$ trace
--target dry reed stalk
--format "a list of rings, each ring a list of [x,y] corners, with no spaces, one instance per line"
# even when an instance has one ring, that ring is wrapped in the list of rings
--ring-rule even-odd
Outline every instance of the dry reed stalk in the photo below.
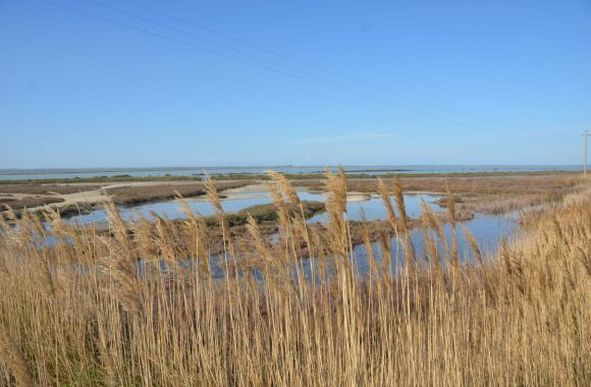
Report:
[[[216,214],[216,218],[218,223],[222,231],[222,241],[224,248],[224,254],[230,253],[230,254],[234,255],[232,250],[233,248],[231,241],[231,234],[229,226],[225,219],[225,212],[223,208],[221,203],[221,199],[218,192],[212,179],[208,176],[206,180],[205,186],[208,199],[214,208]]]
[[[293,232],[291,241],[292,253],[296,258],[298,254],[297,251],[303,240],[306,245],[310,254],[313,255],[313,248],[304,213],[304,209],[296,190],[287,178],[283,175],[274,171],[267,171],[273,181],[281,190],[284,198],[287,198],[288,204],[295,210],[295,216],[289,218],[290,230]],[[285,219],[289,213],[283,204],[278,210],[279,212],[280,224],[286,223]],[[274,198],[274,203],[278,203],[278,198]]]
[[[423,226],[424,227],[422,231],[423,237],[423,241],[425,248],[425,252],[427,261],[432,268],[436,268],[439,266],[438,263],[440,258],[436,240],[431,230],[427,227]]]
[[[452,245],[451,256],[452,266],[457,268],[459,264],[459,255],[457,234],[456,227],[456,218],[455,200],[452,191],[451,185],[448,178],[446,178],[447,207],[448,211],[449,222],[451,225],[452,241]]]
[[[9,205],[7,204],[3,204],[4,209],[2,213],[3,220],[7,222],[8,223],[13,223],[17,221],[18,217],[16,213],[13,208]]]
[[[31,245],[38,226],[35,219],[24,217],[21,229],[0,232],[0,262],[6,263],[10,275],[0,275],[0,326],[18,338],[17,357],[21,357],[21,383],[35,385],[350,385],[354,384],[387,385],[587,385],[591,367],[587,359],[591,357],[591,276],[586,268],[590,261],[591,201],[585,196],[542,213],[525,228],[526,237],[510,245],[505,243],[483,266],[457,265],[453,293],[439,279],[438,257],[452,262],[452,249],[437,246],[446,242],[440,217],[424,204],[421,225],[430,266],[417,263],[413,276],[387,270],[385,256],[396,255],[388,232],[378,233],[383,266],[374,261],[369,224],[359,227],[371,270],[384,273],[365,277],[347,263],[352,259],[349,222],[345,219],[346,197],[342,177],[334,176],[330,191],[333,225],[309,227],[308,233],[321,263],[336,259],[336,266],[311,272],[318,281],[310,287],[295,272],[293,249],[283,249],[269,243],[254,219],[249,218],[245,238],[222,234],[241,248],[229,258],[239,267],[261,271],[261,276],[250,275],[215,277],[215,269],[197,279],[178,264],[163,272],[158,265],[161,251],[173,259],[198,255],[208,258],[209,233],[218,235],[218,229],[207,229],[199,218],[187,213],[187,220],[178,223],[158,218],[154,224],[118,225],[116,213],[109,234],[69,225],[46,233],[69,242],[37,249]],[[0,385],[11,385],[16,379],[14,361],[2,339]],[[60,284],[57,298],[44,288],[40,280],[47,267]],[[154,260],[139,274],[133,270],[137,256]],[[289,228],[295,230],[298,218],[288,211]],[[111,272],[96,271],[96,262],[106,262]],[[293,246],[299,232],[288,233],[288,245]],[[22,263],[31,261],[47,262],[49,266]],[[20,243],[7,242],[14,234],[20,238]],[[288,187],[279,187],[286,202]],[[405,228],[399,216],[397,229]],[[348,258],[339,261],[336,251]],[[240,266],[243,256],[249,257],[245,265]]]
[[[209,255],[207,251],[209,241],[207,235],[206,226],[201,216],[196,216],[193,212],[184,198],[179,193],[176,197],[180,200],[182,210],[187,219],[184,223],[185,229],[185,238],[189,239],[190,241],[189,245],[191,249],[191,253],[190,256],[194,258],[196,268],[199,268],[200,274],[206,278],[211,275],[211,266],[208,257]]]
[[[143,315],[145,311],[144,304],[144,297],[141,284],[138,275],[138,258],[135,254],[129,236],[127,226],[123,221],[117,208],[113,202],[109,200],[105,206],[108,218],[110,231],[115,238],[104,237],[100,237],[99,240],[104,246],[108,248],[108,257],[103,259],[105,267],[115,282],[114,295],[119,301],[126,311],[134,315]]]
[[[336,175],[329,171],[325,175],[326,179],[325,184],[325,188],[327,193],[327,197],[325,205],[329,220],[327,228],[328,235],[327,239],[331,252],[343,262],[347,259],[348,242],[347,244],[347,227],[345,220],[347,198],[346,185],[346,179],[343,168],[340,168],[339,174]]]
[[[8,222],[8,220],[5,216],[3,212],[0,212],[0,233],[4,234],[10,230],[11,228],[11,227]]]
[[[0,329],[0,356],[10,369],[17,386],[33,386],[33,379],[23,353],[8,333],[7,329]]]
[[[276,184],[278,184],[281,189],[291,205],[297,208],[300,206],[300,200],[298,195],[295,189],[289,181],[284,175],[279,173],[275,171],[267,171],[267,173]]]
[[[449,249],[447,243],[447,239],[444,230],[444,226],[440,218],[435,213],[431,207],[421,200],[421,220],[423,227],[431,229],[435,231],[439,240],[442,245],[443,254],[448,255]]]
[[[377,277],[380,273],[377,261],[371,241],[369,226],[368,226],[366,218],[365,212],[362,208],[361,213],[361,221],[363,225],[362,234],[363,243],[367,256],[369,268],[369,272],[370,284],[371,284],[372,277],[376,276]]]
[[[397,230],[397,220],[391,200],[391,192],[386,183],[380,178],[378,178],[378,192],[384,204],[387,213],[387,217],[388,221],[392,228],[392,230]]]
[[[258,254],[268,262],[273,262],[272,255],[268,245],[261,233],[259,229],[255,219],[250,215],[248,215],[248,222],[247,229],[253,241],[254,247]]]
[[[280,184],[274,181],[267,184],[266,187],[271,196],[273,203],[279,219],[280,235],[283,241],[285,247],[287,248],[291,236],[291,231],[289,215],[287,205]]]
[[[465,239],[467,240],[471,250],[476,260],[481,266],[483,265],[483,261],[482,256],[479,245],[474,236],[470,231],[465,225],[462,225],[462,229]]]
[[[382,275],[382,278],[389,278],[391,271],[391,258],[392,254],[391,241],[390,237],[387,233],[383,232],[379,234],[379,240],[381,251],[381,264],[380,271]]]
[[[394,183],[394,190],[399,216],[400,230],[402,234],[404,245],[404,249],[405,265],[410,273],[414,273],[416,268],[414,247],[410,240],[410,230],[408,218],[405,205],[402,185],[399,179],[396,179]]]

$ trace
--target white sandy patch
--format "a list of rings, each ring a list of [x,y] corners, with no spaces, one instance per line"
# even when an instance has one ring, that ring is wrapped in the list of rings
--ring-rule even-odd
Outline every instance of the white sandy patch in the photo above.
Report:
[[[361,193],[349,193],[351,194],[347,194],[347,201],[350,202],[358,202],[367,201],[371,199],[372,195]]]
[[[231,188],[223,191],[223,195],[229,196],[235,194],[245,193],[258,192],[267,192],[266,186],[263,184],[250,184],[252,185],[241,186],[243,187]]]

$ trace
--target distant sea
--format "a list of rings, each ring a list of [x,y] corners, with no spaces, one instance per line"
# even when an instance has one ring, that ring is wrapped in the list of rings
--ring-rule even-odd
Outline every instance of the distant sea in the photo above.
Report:
[[[0,180],[65,179],[101,177],[112,177],[125,175],[134,177],[173,176],[189,176],[202,177],[206,175],[249,174],[260,174],[271,169],[282,173],[299,174],[305,174],[324,173],[325,167],[319,166],[254,166],[252,167],[182,167],[176,168],[172,167],[152,168],[102,168],[80,169],[0,169]],[[481,172],[532,172],[555,171],[581,171],[581,165],[440,165],[402,165],[400,166],[344,166],[345,171],[352,174],[359,173],[374,175],[389,173],[419,173],[428,174],[435,173],[439,174]]]

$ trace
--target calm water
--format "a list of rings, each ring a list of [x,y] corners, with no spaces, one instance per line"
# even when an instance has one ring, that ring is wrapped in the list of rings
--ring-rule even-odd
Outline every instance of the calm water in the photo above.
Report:
[[[476,239],[483,253],[495,253],[501,239],[511,237],[517,229],[516,216],[497,216],[481,214],[477,214],[474,219],[461,223],[469,229]],[[180,201],[176,200],[156,202],[129,208],[121,208],[120,212],[123,219],[129,221],[135,221],[143,217],[153,220],[153,214],[170,219],[181,219],[185,218]],[[374,220],[385,219],[387,215],[381,199],[377,196],[361,196],[353,193],[349,198],[347,205],[347,219],[352,220],[361,220],[363,211],[367,220]],[[270,203],[271,199],[267,191],[251,191],[229,190],[225,192],[230,197],[222,200],[222,205],[226,212],[236,212],[252,206]],[[435,211],[444,210],[435,203],[440,198],[436,195],[420,194],[406,194],[405,201],[408,217],[415,218],[420,216],[421,211],[420,207],[421,201],[425,201]],[[214,209],[206,199],[200,197],[186,200],[191,210],[204,216],[214,215]],[[104,210],[96,210],[88,214],[71,217],[66,222],[89,223],[99,223],[108,221]],[[368,269],[367,252],[364,246],[360,245],[355,248],[355,256],[354,260],[360,272],[364,274]],[[459,225],[457,231],[460,253],[467,260],[471,259],[471,252]],[[301,200],[312,201],[325,201],[326,194],[310,192],[302,189],[297,192]],[[411,233],[411,238],[419,256],[422,252],[423,246],[423,234],[417,229]],[[393,266],[403,255],[401,248],[393,238],[393,247],[392,258]],[[309,219],[309,223],[319,222],[324,224],[327,219],[326,213],[320,213]],[[446,225],[445,230],[449,239],[451,236],[451,225]],[[379,249],[377,244],[372,247],[379,258]]]
[[[170,200],[159,202],[149,203],[132,207],[120,207],[121,218],[127,221],[136,221],[144,217],[150,221],[154,218],[153,214],[170,219],[186,219],[180,200]],[[384,219],[386,215],[382,200],[377,196],[365,196],[361,201],[359,195],[351,195],[347,204],[347,215],[349,220],[362,220],[361,214],[363,210],[367,220],[373,220]],[[272,203],[267,191],[244,192],[229,190],[224,193],[230,196],[222,201],[222,206],[227,213],[236,212],[257,205]],[[434,203],[439,197],[432,195],[410,195],[404,195],[408,217],[418,217],[420,213],[420,201],[424,200],[436,210],[441,209]],[[98,209],[86,214],[76,215],[67,219],[68,223],[101,223],[107,221],[107,216],[104,210]],[[205,216],[215,215],[215,211],[211,204],[203,197],[184,199],[193,212]],[[322,193],[317,193],[299,190],[298,194],[301,200],[308,201],[326,201],[326,195]],[[311,218],[308,222],[325,222],[327,218],[325,213],[320,213]]]
[[[492,256],[497,250],[500,243],[503,239],[509,241],[516,237],[518,233],[517,219],[515,214],[504,216],[483,215],[479,214],[474,219],[461,223],[471,231],[478,243],[482,254],[484,258]],[[353,250],[351,261],[355,266],[359,274],[363,276],[370,272],[370,268],[367,251],[365,245],[357,245]],[[390,259],[390,270],[396,274],[404,264],[404,250],[402,242],[393,237],[391,241],[392,249]],[[474,257],[468,243],[465,239],[460,224],[456,228],[460,258],[461,262],[474,262]],[[322,281],[318,271],[318,259],[312,258],[301,262],[304,274],[309,281],[314,276],[317,280]],[[424,243],[422,231],[416,230],[411,233],[411,239],[416,255],[419,259],[424,258]],[[373,243],[371,247],[378,263],[382,261],[381,250],[378,243]],[[445,233],[448,246],[451,246],[452,236],[452,225],[445,225]],[[217,268],[217,275],[223,277],[223,271],[218,261]],[[436,241],[441,253],[444,245],[440,241]],[[328,276],[334,275],[329,270]],[[440,257],[443,258],[443,252]]]
[[[495,252],[503,238],[509,240],[514,237],[517,231],[517,218],[515,214],[507,215],[493,215],[477,214],[473,219],[462,223],[462,225],[468,228],[475,238],[483,255],[491,254]],[[468,243],[464,237],[461,225],[456,225],[456,231],[458,242],[459,252],[463,261],[472,260],[472,252]],[[355,247],[355,260],[361,272],[368,271],[367,251],[364,246],[360,246]],[[423,232],[417,229],[411,233],[411,239],[416,250],[417,255],[420,256],[424,254]],[[393,250],[392,257],[393,264],[396,260],[401,261],[404,254],[403,247],[395,239],[392,239]],[[444,227],[447,239],[451,247],[452,233],[453,227],[447,223]],[[380,249],[377,243],[373,243],[374,252],[379,259],[380,254]],[[438,247],[442,248],[441,243]]]
[[[377,220],[386,219],[387,216],[383,201],[379,196],[372,196],[367,199],[361,200],[348,201],[347,206],[347,219],[355,221],[363,220],[361,214],[364,213],[366,220],[370,221]],[[441,197],[427,194],[406,194],[404,197],[407,216],[411,218],[419,217],[421,213],[420,203],[423,201],[436,211],[442,210],[435,202]],[[309,219],[310,223],[318,222],[323,223],[327,222],[327,213],[320,213]],[[396,207],[393,197],[392,199],[393,206]]]
[[[325,170],[323,166],[260,166],[256,167],[195,167],[173,168],[110,168],[82,169],[0,169],[0,180],[52,179],[81,178],[99,177],[103,176],[110,177],[121,175],[127,175],[137,177],[163,176],[167,175],[178,176],[204,176],[204,174],[260,174],[270,169],[284,173],[298,174],[309,173],[321,173]],[[450,165],[446,166],[428,165],[401,165],[397,166],[344,166],[345,170],[349,173],[365,173],[374,175],[391,172],[410,173],[447,173],[470,172],[526,172],[549,171],[577,171],[581,169],[579,165]]]
[[[518,235],[517,216],[513,214],[507,216],[485,215],[479,214],[474,219],[461,223],[470,230],[479,244],[480,249],[484,259],[493,255],[497,250],[499,245],[502,240],[510,241]],[[318,270],[318,258],[308,258],[300,262],[305,277],[310,281],[313,277],[321,282],[333,276],[335,272],[330,269],[321,276]],[[353,248],[353,253],[350,259],[361,276],[367,275],[370,271],[367,249],[364,245],[359,245]],[[390,259],[390,270],[396,274],[404,264],[404,249],[401,241],[391,238],[392,249]],[[474,261],[474,257],[468,243],[465,239],[460,224],[456,228],[460,258],[462,262],[469,263]],[[416,230],[411,233],[411,239],[416,255],[419,259],[424,258],[424,243],[422,231]],[[222,257],[211,257],[210,262],[215,278],[224,278],[224,273]],[[381,250],[378,243],[372,243],[372,249],[378,263],[382,261]],[[452,244],[452,225],[444,225],[445,233],[448,246]],[[441,254],[440,258],[443,258],[443,243],[437,240]],[[253,274],[262,280],[262,275],[254,270]],[[293,267],[292,274],[295,279],[296,271]]]
[[[500,216],[477,214],[474,219],[461,223],[468,228],[478,243],[483,255],[491,255],[496,252],[502,239],[510,239],[516,236],[518,228],[516,215]],[[152,203],[130,208],[120,208],[122,219],[133,221],[143,217],[151,219],[154,214],[171,219],[180,219],[186,217],[181,209],[181,204],[176,200]],[[351,220],[360,220],[363,211],[367,220],[385,219],[387,215],[381,199],[376,196],[365,196],[361,201],[359,194],[352,194],[347,202],[347,218]],[[271,199],[266,191],[245,192],[228,190],[229,198],[222,200],[222,205],[227,212],[235,212],[256,205],[270,203]],[[423,194],[414,195],[406,194],[405,201],[408,217],[415,218],[420,215],[420,205],[423,200],[436,211],[443,210],[436,203],[438,196]],[[359,245],[354,248],[351,259],[360,274],[365,275],[370,271],[367,251],[365,245]],[[390,264],[391,271],[396,272],[403,263],[404,250],[400,242],[393,237]],[[91,213],[70,218],[66,221],[82,223],[105,222],[107,219],[104,210],[96,210]],[[203,197],[186,200],[192,210],[206,216],[215,214],[212,207]],[[471,262],[473,258],[469,245],[465,239],[460,224],[456,229],[461,260],[465,262]],[[423,233],[419,230],[414,230],[411,234],[411,239],[418,258],[424,255]],[[313,268],[317,261],[313,258],[301,262],[305,275],[310,279],[320,274]],[[325,201],[326,197],[323,193],[308,192],[302,189],[298,193],[301,200]],[[210,260],[216,278],[223,278],[224,272],[219,257],[212,256]],[[307,221],[326,223],[326,214],[321,212]],[[381,249],[377,243],[373,243],[372,248],[378,261],[381,261]],[[447,240],[451,242],[452,226],[448,224],[444,226]],[[52,245],[57,242],[52,237],[41,242],[42,245]],[[440,241],[438,246],[442,248]]]

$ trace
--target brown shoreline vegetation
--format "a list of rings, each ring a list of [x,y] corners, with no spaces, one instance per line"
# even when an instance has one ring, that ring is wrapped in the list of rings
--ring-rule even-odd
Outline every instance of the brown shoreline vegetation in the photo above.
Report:
[[[148,185],[110,186],[103,187],[94,185],[69,184],[53,185],[37,185],[29,184],[7,185],[0,185],[0,212],[12,210],[20,217],[22,210],[28,209],[35,213],[42,215],[47,205],[58,204],[52,208],[59,210],[61,216],[67,216],[89,212],[98,207],[102,207],[107,199],[119,206],[132,206],[152,202],[173,199],[180,195],[186,198],[206,195],[203,182],[193,182],[189,184],[185,183],[152,183]],[[228,189],[243,187],[249,183],[243,182],[226,181],[215,183],[217,189],[221,191]],[[64,195],[89,193],[94,192],[94,201],[89,202],[82,197],[75,199],[66,200]]]
[[[586,385],[591,377],[591,215],[591,201],[587,191],[565,195],[560,202],[528,216],[523,238],[511,244],[502,243],[496,256],[484,258],[469,231],[463,230],[471,246],[475,262],[462,262],[456,238],[444,238],[442,218],[425,205],[417,226],[423,230],[425,251],[418,255],[409,240],[411,225],[404,209],[403,182],[381,180],[375,188],[383,198],[388,217],[384,225],[404,245],[404,260],[392,271],[390,238],[381,238],[379,254],[368,248],[369,273],[362,277],[350,260],[352,252],[351,224],[344,219],[348,183],[343,173],[327,174],[324,186],[328,196],[325,205],[329,222],[325,227],[308,227],[303,206],[290,182],[280,174],[271,174],[269,188],[275,207],[279,232],[277,242],[268,242],[254,217],[247,217],[248,240],[234,240],[214,182],[205,183],[205,191],[216,210],[216,236],[211,240],[204,220],[186,210],[187,220],[173,222],[157,218],[155,222],[123,223],[113,202],[108,204],[110,234],[64,224],[57,212],[48,209],[51,231],[26,212],[13,228],[0,216],[0,348],[0,385],[336,385]],[[447,184],[447,222],[457,224],[457,200]],[[221,243],[223,252],[218,260],[224,277],[215,277],[210,247]],[[311,264],[314,275],[308,276],[299,252],[303,248],[316,258]],[[369,247],[371,231],[361,223],[361,237]],[[52,236],[58,244],[39,245],[39,238]]]
[[[399,178],[405,192],[417,192],[440,193],[445,192],[446,180],[452,186],[456,199],[458,211],[468,214],[478,212],[498,214],[542,205],[560,200],[563,196],[577,190],[580,185],[579,175],[564,172],[556,173],[530,173],[510,174],[506,173],[452,174],[448,177],[439,175],[418,176],[414,175]],[[0,184],[0,212],[5,209],[5,204],[17,211],[27,208],[35,212],[42,213],[46,204],[60,210],[64,217],[102,207],[108,196],[116,205],[129,206],[158,201],[173,199],[179,193],[185,198],[205,195],[204,182],[191,179],[173,181],[174,176],[166,176],[159,180],[155,177],[142,181],[136,178],[128,182],[124,181],[113,184],[99,185],[94,178],[88,183],[81,183],[70,180],[59,183],[39,183],[31,182],[15,184]],[[232,180],[218,176],[214,179],[219,190],[241,187],[266,181],[271,178],[263,179],[258,175],[241,175]],[[349,192],[377,193],[377,179],[372,176],[361,177],[351,174],[348,179],[347,188]],[[323,179],[317,175],[291,176],[289,177],[293,184],[315,190],[323,189]],[[84,193],[91,193],[90,198]]]
[[[446,193],[446,183],[451,186],[453,190],[458,209],[470,212],[481,212],[493,214],[497,214],[560,201],[564,195],[575,192],[579,189],[582,183],[580,175],[563,173],[552,173],[548,174],[535,174],[475,175],[461,176],[463,175],[399,178],[403,188],[406,192]],[[348,191],[376,193],[378,188],[376,179],[353,179],[348,179],[347,186]],[[321,181],[311,180],[295,181],[294,183],[313,189],[320,189],[322,185]],[[443,199],[444,206],[447,199]]]
[[[200,182],[189,184],[167,184],[133,187],[126,187],[106,188],[106,193],[116,205],[120,205],[131,206],[143,203],[163,200],[172,199],[179,195],[186,198],[206,195],[205,184]],[[244,182],[231,182],[215,182],[216,189],[222,191],[227,189],[238,188],[248,184]]]

